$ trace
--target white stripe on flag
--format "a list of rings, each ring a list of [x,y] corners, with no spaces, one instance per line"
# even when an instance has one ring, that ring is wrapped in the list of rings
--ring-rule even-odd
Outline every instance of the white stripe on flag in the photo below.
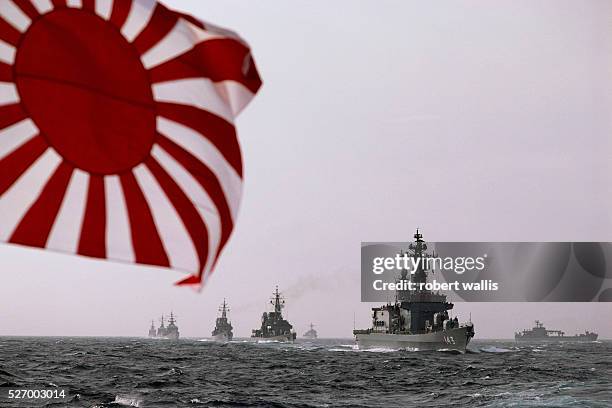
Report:
[[[14,27],[21,32],[25,32],[31,23],[31,19],[17,6],[13,2],[12,0],[2,0],[2,4],[0,8],[0,16],[8,23]]]
[[[190,236],[177,211],[167,197],[155,178],[145,166],[141,164],[135,168],[133,172],[143,193],[148,204],[164,248],[168,256],[171,267],[195,273],[199,272],[197,254],[194,244]]]
[[[38,134],[39,130],[30,119],[25,119],[0,131],[0,160],[8,155],[33,137]]]
[[[152,149],[151,154],[186,194],[195,205],[205,212],[219,217],[219,212],[213,201],[208,194],[194,177],[187,170],[159,145],[155,144]]]
[[[236,117],[248,104],[254,96],[252,92],[242,84],[238,82],[230,80],[223,81],[217,82],[214,84],[216,91],[220,94],[230,107],[233,117]]]
[[[96,14],[97,14],[104,19],[109,20],[112,13],[113,4],[113,0],[96,0],[95,8]]]
[[[41,15],[53,10],[53,6],[50,0],[31,0],[32,3],[37,10]]]
[[[133,263],[135,259],[131,235],[131,230],[128,215],[126,202],[119,178],[118,176],[104,176],[105,194],[106,218],[106,253],[108,259],[120,260]]]
[[[155,45],[140,57],[145,68],[150,69],[179,55],[193,48],[197,43],[216,38],[222,38],[217,34],[213,34],[200,28],[181,18],[180,18],[171,31]]]
[[[0,198],[0,214],[2,214],[2,223],[0,223],[0,240],[6,241],[10,238],[16,227],[34,202],[37,199],[48,180],[55,171],[62,159],[52,148],[48,148],[42,156],[38,158],[4,194]]]
[[[82,225],[87,199],[87,194],[90,175],[76,168],[72,174],[67,190],[47,241],[46,248],[75,254],[78,250]]]
[[[205,110],[218,116],[224,119],[230,123],[233,123],[234,118],[228,103],[222,97],[217,91],[212,81],[205,78],[190,78],[157,83],[152,85],[154,100],[162,102],[169,102],[193,106]]]
[[[0,106],[13,104],[20,101],[18,93],[16,87],[13,83],[0,82]]]
[[[157,116],[157,130],[178,145],[190,153],[204,164],[214,173],[222,188],[232,215],[232,219],[236,219],[242,192],[242,181],[239,175],[218,150],[206,137],[190,128],[178,123],[162,117]]]
[[[0,41],[0,61],[1,61],[9,65],[11,65],[14,63],[14,59],[16,51],[16,49],[11,45],[1,40]]]
[[[186,195],[193,202],[201,217],[204,221],[208,231],[208,256],[204,271],[204,278],[212,266],[212,263],[217,252],[221,234],[221,226],[219,213],[214,203],[206,191],[202,188],[198,182],[187,170],[162,148],[158,145],[154,145],[151,154],[162,167],[172,178]]]
[[[156,0],[135,0],[133,3],[127,18],[121,30],[122,35],[131,43],[146,26],[150,20],[157,3]]]
[[[77,8],[82,8],[82,1],[80,0],[67,0],[67,5],[68,7]]]

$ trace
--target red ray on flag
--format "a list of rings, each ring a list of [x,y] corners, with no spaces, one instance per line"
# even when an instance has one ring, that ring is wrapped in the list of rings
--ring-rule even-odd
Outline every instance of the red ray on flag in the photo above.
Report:
[[[125,262],[163,266],[188,272],[192,275],[178,284],[200,284],[212,269],[233,228],[241,196],[242,178],[242,159],[233,121],[262,85],[247,45],[237,35],[167,8],[153,0],[1,0],[0,5],[0,241]]]

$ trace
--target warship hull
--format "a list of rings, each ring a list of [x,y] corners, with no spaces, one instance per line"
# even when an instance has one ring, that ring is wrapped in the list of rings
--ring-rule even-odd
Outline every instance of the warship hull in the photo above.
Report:
[[[212,337],[214,341],[223,342],[227,342],[231,341],[232,337],[227,334],[217,334]]]
[[[529,337],[515,336],[515,341],[519,342],[528,343],[547,343],[570,342],[592,342],[597,340],[598,336],[596,333],[591,335],[573,336],[560,336],[538,337]]]
[[[168,334],[163,336],[159,336],[155,337],[158,339],[165,340],[178,340],[179,338],[179,334]]]
[[[355,333],[356,342],[359,349],[383,348],[398,349],[408,349],[422,351],[436,351],[441,350],[458,351],[465,354],[467,345],[473,335],[473,326],[463,326],[456,328],[429,333],[417,334],[395,334],[379,333],[368,330],[364,331],[356,330]]]
[[[251,337],[251,340],[257,342],[279,342],[292,343],[294,342],[296,337],[295,334],[289,334],[287,335],[283,335],[268,337]]]

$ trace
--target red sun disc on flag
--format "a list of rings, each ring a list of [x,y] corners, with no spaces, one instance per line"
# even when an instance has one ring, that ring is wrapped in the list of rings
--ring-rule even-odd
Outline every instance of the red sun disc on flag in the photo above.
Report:
[[[0,241],[113,260],[170,267],[192,273],[183,283],[199,284],[213,267],[232,230],[240,200],[242,181],[242,160],[233,120],[262,85],[246,44],[233,33],[201,22],[190,16],[175,12],[152,0],[3,0],[0,4]]]

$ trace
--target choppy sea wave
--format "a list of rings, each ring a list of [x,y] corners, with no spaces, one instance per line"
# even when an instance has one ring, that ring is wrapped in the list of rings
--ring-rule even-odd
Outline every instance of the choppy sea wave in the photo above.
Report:
[[[473,341],[467,354],[386,349],[360,350],[348,339],[305,341],[293,344],[273,343],[253,343],[240,338],[226,344],[201,340],[160,341],[131,338],[0,338],[0,386],[13,388],[66,389],[68,395],[61,401],[19,401],[0,400],[0,407],[85,407],[89,408],[156,407],[442,407],[451,406],[492,407],[612,407],[612,342],[549,344],[530,345],[499,341]]]

